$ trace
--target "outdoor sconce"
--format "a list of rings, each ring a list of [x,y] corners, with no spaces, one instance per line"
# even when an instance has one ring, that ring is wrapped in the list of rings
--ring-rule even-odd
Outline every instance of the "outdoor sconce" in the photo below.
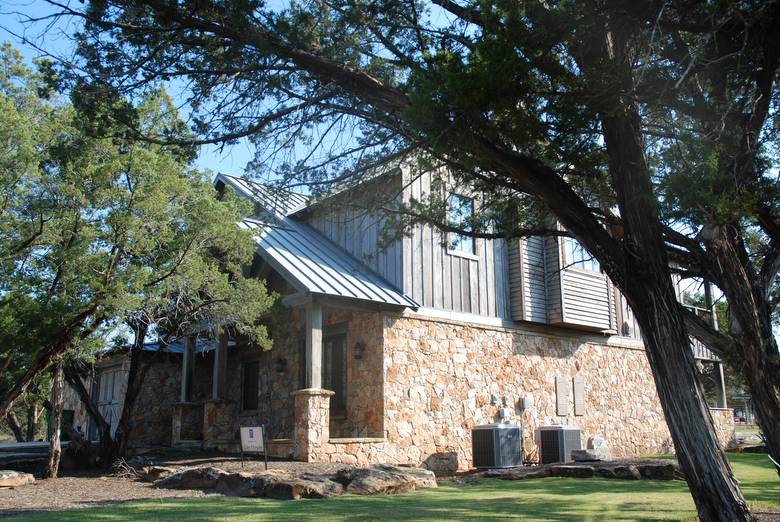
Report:
[[[364,353],[366,349],[366,344],[362,341],[357,341],[353,347],[353,354],[355,359],[362,359]]]
[[[275,370],[279,373],[283,373],[285,371],[287,364],[287,360],[284,358],[277,358],[274,363]]]

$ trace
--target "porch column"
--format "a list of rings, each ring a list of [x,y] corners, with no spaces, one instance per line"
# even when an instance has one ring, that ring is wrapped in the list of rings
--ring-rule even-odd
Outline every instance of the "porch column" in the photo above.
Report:
[[[226,379],[227,367],[228,335],[223,330],[218,337],[218,344],[215,352],[212,377],[212,399],[216,400],[225,398]]]
[[[727,408],[726,390],[725,383],[725,379],[723,369],[723,362],[716,362],[715,364],[717,368],[716,391],[716,399],[718,408]]]
[[[307,388],[316,389],[322,389],[322,308],[321,303],[313,299],[306,304],[305,312],[306,320],[306,380]]]
[[[191,335],[185,338],[185,346],[182,360],[181,379],[181,387],[180,402],[185,403],[190,401],[191,397],[192,371],[194,358],[196,337]]]
[[[329,432],[330,399],[334,392],[329,390],[309,388],[298,390],[293,392],[295,404],[294,449],[294,458],[299,461],[310,462],[319,462],[324,460],[328,453],[332,453],[332,449],[328,451],[330,437]]]

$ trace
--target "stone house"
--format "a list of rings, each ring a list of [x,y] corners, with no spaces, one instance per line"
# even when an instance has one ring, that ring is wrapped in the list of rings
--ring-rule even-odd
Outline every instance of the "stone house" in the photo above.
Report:
[[[506,420],[524,426],[524,450],[533,459],[535,427],[561,424],[579,426],[584,441],[597,434],[605,438],[614,457],[670,451],[671,442],[637,326],[624,299],[587,253],[573,239],[537,237],[512,241],[445,236],[432,226],[418,225],[409,234],[388,241],[383,235],[387,215],[351,204],[367,193],[383,192],[404,199],[417,198],[431,187],[430,174],[411,180],[402,170],[323,201],[311,202],[305,195],[273,192],[261,185],[222,174],[215,181],[219,191],[229,187],[255,203],[256,215],[238,225],[255,232],[258,253],[250,271],[283,297],[284,313],[269,320],[274,348],[264,352],[226,334],[211,342],[211,349],[198,349],[196,339],[187,339],[170,372],[170,379],[148,380],[143,393],[170,411],[169,443],[178,446],[236,450],[238,426],[266,425],[271,454],[307,461],[354,463],[382,462],[421,465],[440,470],[471,468],[471,427]],[[733,437],[733,415],[722,392],[710,411],[724,445]],[[460,213],[479,212],[478,201],[464,194],[452,194],[449,204]],[[704,346],[693,346],[701,364],[721,364]]]

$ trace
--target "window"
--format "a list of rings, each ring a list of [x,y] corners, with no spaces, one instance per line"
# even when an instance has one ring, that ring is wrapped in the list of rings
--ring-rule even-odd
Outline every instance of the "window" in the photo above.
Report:
[[[474,199],[457,194],[452,194],[449,203],[449,220],[451,225],[466,231],[472,231],[471,221],[474,215]],[[475,253],[474,238],[462,234],[450,233],[450,246],[451,250],[473,254]]]
[[[323,372],[322,379],[324,388],[335,392],[330,401],[330,413],[332,417],[346,416],[346,334],[339,334],[326,337],[323,340]]]
[[[257,410],[259,405],[259,362],[257,361],[243,363],[242,374],[242,410]]]
[[[572,238],[565,238],[564,244],[565,246],[565,261],[564,265],[568,268],[576,268],[589,271],[600,272],[600,266],[598,261],[576,240]]]

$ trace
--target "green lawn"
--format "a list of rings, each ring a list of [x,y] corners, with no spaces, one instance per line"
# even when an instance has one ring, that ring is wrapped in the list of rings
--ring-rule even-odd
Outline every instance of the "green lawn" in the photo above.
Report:
[[[85,521],[140,520],[269,520],[461,519],[466,518],[501,519],[513,517],[531,520],[675,520],[695,518],[693,505],[684,483],[678,482],[548,478],[524,481],[483,480],[477,485],[456,485],[444,483],[438,488],[404,495],[368,497],[344,496],[328,500],[282,501],[220,497],[137,502],[86,510],[79,510],[27,517],[31,520]],[[780,481],[770,466],[766,455],[732,454],[731,459],[746,496],[754,507],[780,509]]]

